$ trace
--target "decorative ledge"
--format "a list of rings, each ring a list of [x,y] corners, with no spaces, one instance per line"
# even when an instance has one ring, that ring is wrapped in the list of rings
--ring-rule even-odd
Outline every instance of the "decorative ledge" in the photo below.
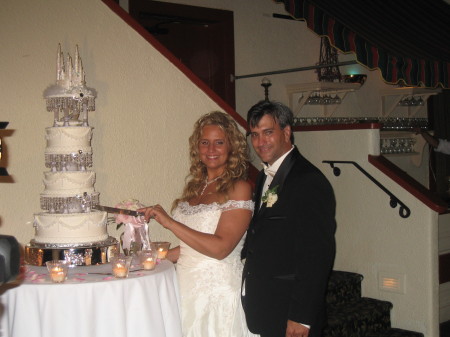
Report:
[[[399,88],[395,88],[379,91],[382,98],[382,115],[387,116],[391,114],[394,110],[398,108],[403,108],[408,110],[408,116],[413,116],[417,113],[419,109],[426,107],[426,101],[431,95],[435,95],[443,91],[440,88],[434,89],[415,87],[403,87]],[[412,105],[410,106],[399,104],[404,100],[409,97],[419,97],[422,104]],[[393,97],[393,98],[389,99],[386,97]]]
[[[360,83],[325,82],[324,82],[315,82],[311,83],[303,83],[287,85],[286,89],[289,100],[289,105],[295,116],[298,115],[310,96],[314,93],[329,93],[338,96],[339,101],[343,101],[347,93],[357,90],[361,87]],[[325,116],[331,116],[338,105],[339,104],[325,104],[327,105],[322,105]],[[301,96],[294,103],[294,96],[298,96],[297,93]]]

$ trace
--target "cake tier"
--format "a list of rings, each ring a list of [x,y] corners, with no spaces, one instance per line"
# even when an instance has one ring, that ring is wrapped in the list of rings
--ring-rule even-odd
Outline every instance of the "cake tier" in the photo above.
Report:
[[[34,220],[35,234],[35,241],[39,243],[53,243],[58,244],[94,242],[106,240],[108,237],[106,225],[107,225],[107,212],[94,211],[89,213],[57,214],[43,213],[35,214]]]
[[[68,196],[83,195],[85,192],[91,195],[94,191],[95,175],[93,171],[61,171],[57,172],[45,172],[43,181],[45,188],[42,196],[60,196],[64,197]]]
[[[76,126],[68,126],[66,127],[50,127],[46,128],[46,134],[47,146],[45,150],[45,154],[79,154],[81,150],[83,154],[92,153],[91,143],[92,131],[92,127]]]

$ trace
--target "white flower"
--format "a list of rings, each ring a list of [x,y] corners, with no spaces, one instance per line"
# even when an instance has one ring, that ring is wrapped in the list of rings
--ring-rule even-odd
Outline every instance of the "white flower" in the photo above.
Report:
[[[276,194],[269,194],[267,198],[267,207],[271,207],[275,204],[278,199],[278,195]]]
[[[261,200],[264,204],[265,202],[267,207],[271,207],[277,202],[278,198],[277,192],[278,186],[278,185],[266,191],[264,195]]]

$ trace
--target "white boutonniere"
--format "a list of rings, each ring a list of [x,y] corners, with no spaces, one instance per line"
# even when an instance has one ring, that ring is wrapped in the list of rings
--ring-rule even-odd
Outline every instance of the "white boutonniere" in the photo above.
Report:
[[[261,200],[264,204],[265,202],[267,207],[271,207],[277,202],[278,198],[277,192],[279,185],[267,190]]]

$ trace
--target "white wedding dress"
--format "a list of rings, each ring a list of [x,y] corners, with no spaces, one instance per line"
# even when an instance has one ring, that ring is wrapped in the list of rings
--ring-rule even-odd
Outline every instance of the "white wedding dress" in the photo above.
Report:
[[[256,336],[248,331],[241,303],[241,284],[243,264],[240,259],[240,253],[244,240],[243,237],[233,251],[224,260],[219,260],[206,256],[187,246],[184,242],[180,242],[180,256],[177,263],[177,274],[180,287],[183,337],[239,337]],[[180,202],[174,211],[174,219],[197,231],[213,234],[216,229],[221,213],[235,209],[247,209],[253,211],[255,204],[251,201],[237,201],[231,200],[221,204],[203,204],[191,206],[186,202]]]

